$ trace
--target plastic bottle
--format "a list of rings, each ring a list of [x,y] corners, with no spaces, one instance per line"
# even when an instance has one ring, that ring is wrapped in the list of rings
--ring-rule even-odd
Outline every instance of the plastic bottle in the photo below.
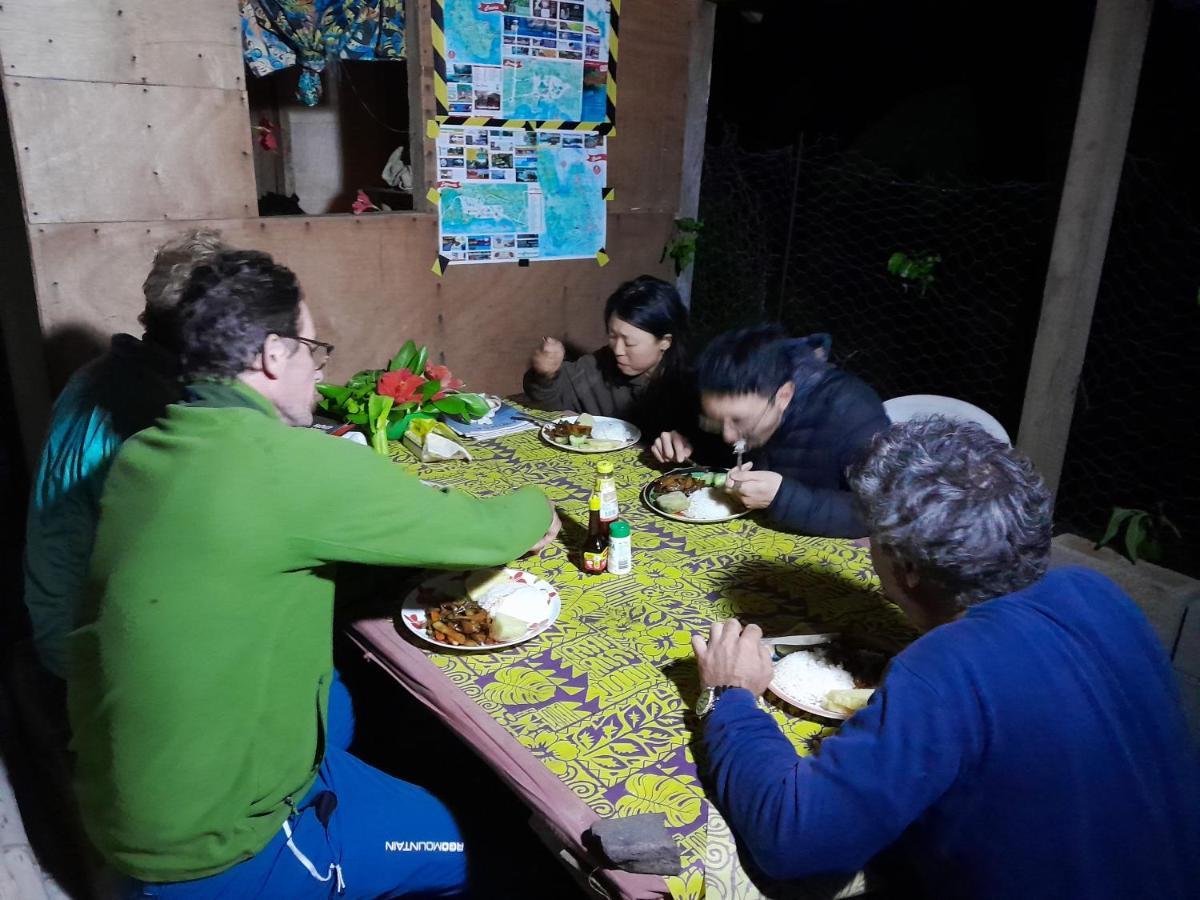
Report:
[[[608,542],[604,527],[600,520],[600,497],[598,493],[593,493],[589,499],[589,519],[588,534],[582,548],[582,569],[589,574],[600,574],[605,572],[608,566],[609,552]]]
[[[596,483],[593,495],[599,496],[600,506],[600,519],[606,538],[612,522],[616,521],[619,517],[619,510],[617,490],[615,482],[613,463],[604,459],[596,464]]]
[[[616,520],[610,527],[608,572],[615,575],[631,574],[633,566],[632,561],[631,530],[629,524],[623,520]]]

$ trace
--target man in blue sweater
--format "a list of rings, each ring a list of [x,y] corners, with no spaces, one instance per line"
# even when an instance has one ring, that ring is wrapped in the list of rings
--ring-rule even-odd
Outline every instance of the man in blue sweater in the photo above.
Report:
[[[694,639],[705,691],[703,728],[716,800],[758,868],[777,880],[855,871],[885,849],[904,859],[927,896],[941,898],[1195,898],[1200,870],[1200,759],[1186,726],[1168,657],[1138,609],[1110,580],[1083,568],[1046,571],[1051,537],[1051,496],[1028,460],[974,426],[932,419],[894,425],[878,439],[851,481],[870,532],[873,561],[884,592],[925,634],[895,658],[872,701],[811,757],[800,759],[770,717],[754,705],[773,674],[757,626],[714,624],[709,641]]]
[[[749,509],[764,509],[771,520],[783,529],[808,535],[859,538],[867,533],[846,482],[846,470],[859,459],[873,436],[890,424],[878,395],[862,380],[828,363],[830,337],[822,334],[791,341],[778,326],[764,325],[725,334],[715,339],[698,360],[697,378],[704,415],[700,425],[723,438],[726,443],[749,451],[749,462],[730,471],[727,485]],[[662,462],[683,462],[693,454],[693,443],[679,432],[666,432],[655,441],[651,452]]]

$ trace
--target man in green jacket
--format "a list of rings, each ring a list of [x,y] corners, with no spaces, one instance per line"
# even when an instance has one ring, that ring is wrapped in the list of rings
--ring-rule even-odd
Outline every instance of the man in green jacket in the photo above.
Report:
[[[466,884],[466,860],[459,831],[446,809],[426,792],[372,769],[326,739],[334,589],[330,565],[345,561],[390,566],[489,567],[545,546],[558,532],[558,518],[544,495],[531,488],[488,500],[431,490],[376,453],[299,426],[311,424],[315,382],[332,347],[318,340],[294,275],[262,253],[230,252],[195,270],[178,308],[183,370],[193,381],[186,399],[123,447],[107,480],[81,627],[72,636],[68,702],[77,759],[76,784],[87,832],[111,866],[131,877],[130,896],[362,897],[455,894]]]

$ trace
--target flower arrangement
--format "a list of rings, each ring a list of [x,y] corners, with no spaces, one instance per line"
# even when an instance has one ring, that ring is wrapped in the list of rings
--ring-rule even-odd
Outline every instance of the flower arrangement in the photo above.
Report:
[[[360,371],[343,386],[322,383],[316,387],[321,397],[319,407],[328,414],[349,423],[368,428],[374,450],[387,455],[387,440],[401,440],[415,419],[436,419],[442,415],[455,416],[468,422],[482,417],[490,411],[487,401],[478,394],[462,392],[463,382],[455,377],[446,366],[428,363],[428,348],[408,340],[385,369]]]

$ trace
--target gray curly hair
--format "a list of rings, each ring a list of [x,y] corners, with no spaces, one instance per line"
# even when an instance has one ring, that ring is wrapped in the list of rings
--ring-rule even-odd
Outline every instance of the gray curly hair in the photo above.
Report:
[[[150,271],[143,284],[145,307],[140,319],[149,337],[156,342],[168,347],[175,343],[174,326],[175,309],[194,268],[211,260],[219,253],[231,250],[223,241],[218,231],[200,228],[184,232],[163,243],[157,250]]]
[[[974,424],[933,417],[894,424],[876,437],[862,462],[850,473],[850,483],[860,505],[873,540],[916,571],[922,581],[954,600],[960,609],[1022,589],[1041,578],[1047,569],[1052,529],[1052,496],[1029,459]]]

